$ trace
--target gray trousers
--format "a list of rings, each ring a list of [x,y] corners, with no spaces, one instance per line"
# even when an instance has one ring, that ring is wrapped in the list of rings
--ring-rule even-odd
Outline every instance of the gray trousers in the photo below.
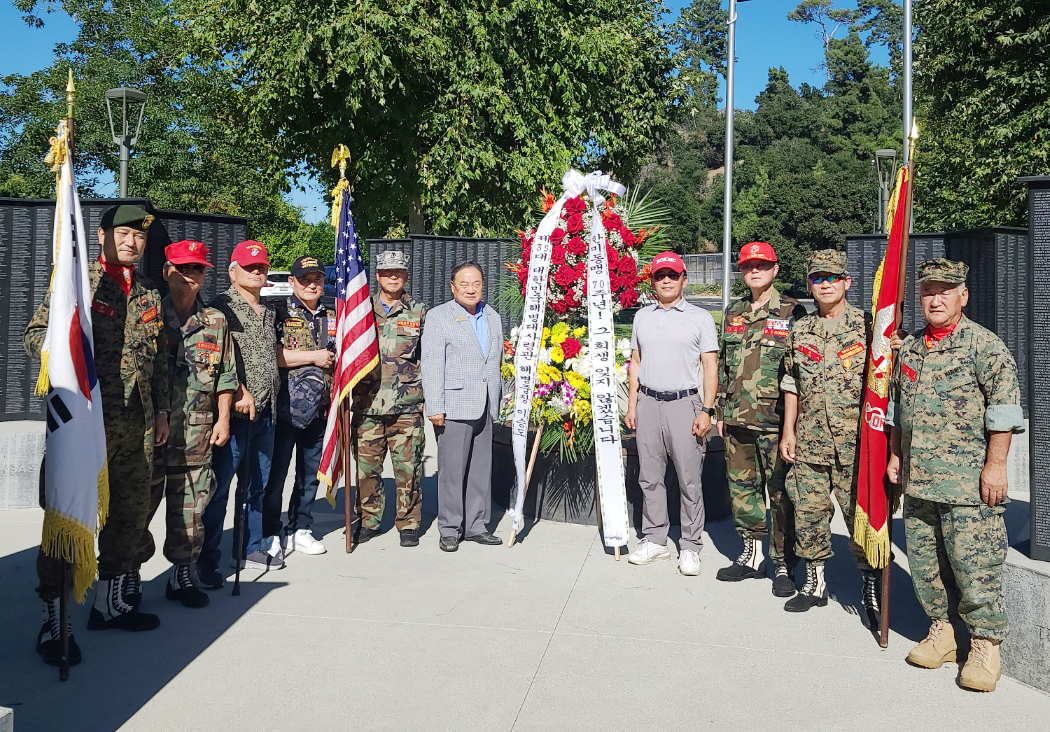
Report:
[[[675,467],[681,492],[681,535],[680,548],[699,551],[703,544],[702,534],[705,523],[705,511],[701,483],[701,476],[706,443],[692,434],[692,424],[703,405],[699,395],[671,401],[661,401],[639,392],[636,411],[637,429],[637,448],[639,459],[639,482],[643,498],[642,535],[657,545],[666,545],[669,525],[666,487],[664,482],[668,453]]]
[[[491,513],[492,424],[487,407],[480,419],[472,421],[445,420],[444,428],[438,428],[438,526],[440,536],[472,536],[486,532]]]

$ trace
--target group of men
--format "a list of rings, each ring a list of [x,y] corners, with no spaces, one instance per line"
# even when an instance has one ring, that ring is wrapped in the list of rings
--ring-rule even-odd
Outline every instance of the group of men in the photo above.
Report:
[[[717,571],[716,579],[729,582],[772,577],[772,594],[788,598],[783,609],[800,613],[829,602],[824,566],[833,555],[830,524],[836,501],[852,536],[856,506],[859,431],[872,329],[872,317],[845,300],[852,282],[842,251],[816,250],[807,261],[807,285],[817,308],[812,314],[773,285],[780,267],[769,243],[752,241],[741,249],[738,265],[749,292],[724,311],[720,339],[712,315],[683,299],[687,276],[682,259],[669,251],[655,257],[650,268],[655,303],[639,310],[634,319],[626,426],[636,430],[643,506],[642,539],[629,556],[631,564],[644,565],[670,557],[665,472],[668,454],[675,465],[681,494],[680,573],[699,575],[704,513],[700,476],[711,424],[724,439],[733,520],[744,547],[735,561]],[[903,491],[907,550],[915,592],[932,623],[927,637],[908,653],[909,663],[932,669],[957,659],[958,645],[951,616],[959,616],[971,633],[971,649],[959,679],[964,688],[993,691],[1000,676],[999,645],[1008,632],[1001,577],[1008,545],[1003,515],[1007,494],[1006,459],[1012,434],[1024,430],[1016,366],[1005,344],[994,334],[965,317],[967,266],[936,258],[918,267],[919,298],[928,325],[913,334],[895,333],[889,344],[896,356],[890,383],[886,424],[892,429],[887,477]],[[861,573],[863,616],[870,626],[879,622],[882,574],[868,563],[864,550],[851,539],[849,549]],[[806,565],[802,588],[796,586],[795,573],[801,561]],[[768,536],[768,560],[761,543]]]
[[[90,269],[96,363],[102,396],[110,475],[109,517],[99,536],[99,579],[88,628],[156,629],[159,616],[144,612],[139,568],[155,551],[148,524],[166,497],[164,555],[172,565],[165,596],[195,609],[209,604],[205,590],[223,587],[220,544],[233,477],[238,476],[246,510],[245,566],[267,570],[283,568],[287,553],[323,554],[311,530],[334,359],[335,318],[322,302],[326,272],[316,257],[300,257],[291,268],[292,296],[275,306],[261,299],[270,266],[266,246],[251,240],[238,243],[229,262],[231,286],[206,307],[199,297],[210,265],[205,244],[183,240],[165,247],[166,298],[134,266],[144,255],[151,216],[138,207],[122,205],[105,212],[98,234],[102,254]],[[831,556],[832,494],[851,530],[856,502],[857,444],[872,323],[870,316],[845,301],[851,281],[842,252],[822,250],[809,257],[806,280],[817,307],[814,314],[773,286],[780,267],[770,244],[755,241],[742,248],[738,264],[749,292],[724,312],[720,335],[711,314],[684,299],[687,274],[680,256],[668,251],[655,256],[650,271],[655,302],[635,314],[625,424],[636,432],[643,502],[641,539],[628,558],[636,566],[668,558],[669,517],[664,479],[668,456],[675,466],[681,493],[680,573],[699,575],[705,515],[701,478],[707,438],[713,427],[724,439],[733,519],[744,548],[716,577],[727,582],[772,576],[772,591],[793,613],[828,604],[824,565]],[[1008,631],[1000,577],[1007,546],[1003,517],[1009,437],[1023,427],[1015,364],[1001,340],[961,314],[968,297],[965,265],[941,259],[922,263],[918,279],[926,329],[891,342],[898,355],[891,380],[889,479],[903,486],[908,555],[917,596],[932,622],[929,634],[908,656],[910,662],[930,669],[956,659],[957,643],[949,613],[959,613],[973,639],[961,683],[969,688],[992,691],[999,676],[999,645]],[[396,484],[396,526],[403,547],[419,545],[424,415],[433,424],[438,440],[438,526],[440,550],[453,553],[463,540],[491,546],[503,543],[490,532],[492,427],[502,395],[503,324],[484,296],[484,272],[476,262],[461,263],[450,273],[451,300],[430,310],[407,295],[408,256],[387,250],[376,261],[377,294],[371,299],[379,343],[379,365],[354,388],[352,429],[358,463],[360,515],[356,544],[378,536],[384,512],[383,462],[390,452]],[[44,618],[37,644],[47,663],[59,663],[61,564],[41,552],[37,563]],[[849,548],[863,576],[862,600],[869,622],[879,616],[880,576],[853,541]],[[25,348],[37,357],[49,317],[46,298],[25,330]],[[294,486],[282,525],[283,485],[296,451]],[[805,580],[798,590],[794,573],[805,562]],[[81,651],[71,642],[71,663]]]

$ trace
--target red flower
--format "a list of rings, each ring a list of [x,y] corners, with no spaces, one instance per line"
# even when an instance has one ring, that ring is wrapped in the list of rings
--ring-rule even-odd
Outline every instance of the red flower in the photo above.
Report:
[[[581,213],[586,210],[586,203],[581,195],[566,201],[564,209],[569,215],[574,214]]]
[[[580,297],[575,290],[569,290],[566,294],[564,298],[564,302],[571,308],[578,307],[581,303]]]
[[[527,266],[528,263],[531,258],[531,244],[523,246],[522,253],[522,263]]]
[[[560,245],[565,238],[566,234],[565,230],[559,228],[555,228],[551,234],[551,242],[553,246]]]
[[[561,345],[562,350],[566,359],[570,359],[575,357],[580,352],[582,345],[579,341],[571,337],[567,337]]]
[[[617,273],[624,277],[630,276],[633,279],[637,274],[637,263],[635,259],[629,255],[625,255],[619,262],[617,266]]]
[[[636,304],[639,296],[637,290],[633,288],[620,292],[619,301],[623,308],[629,308]]]
[[[637,245],[638,241],[634,234],[628,229],[626,227],[622,227],[619,231],[621,237],[626,247],[633,248]]]
[[[555,282],[563,287],[567,287],[573,283],[578,278],[575,270],[567,265],[563,264],[558,269],[554,276]]]
[[[566,245],[568,252],[578,257],[586,253],[587,247],[583,239],[578,236],[571,237]]]
[[[559,314],[564,314],[568,311],[569,307],[562,298],[551,302],[551,309],[555,312]]]
[[[611,271],[615,270],[619,263],[620,258],[618,252],[611,245],[607,244],[606,249],[607,257],[610,270]]]
[[[568,217],[566,226],[569,232],[575,234],[580,232],[584,229],[584,224],[582,214],[578,213],[574,213]]]
[[[574,271],[576,272],[577,278],[585,278],[587,266],[585,261],[579,261],[574,267]]]
[[[545,213],[549,212],[553,206],[556,200],[555,196],[545,190],[542,191],[543,197],[542,211]]]
[[[621,217],[617,214],[608,211],[604,217],[603,215],[603,223],[608,230],[623,228],[623,223]]]
[[[551,262],[554,264],[559,265],[564,263],[566,251],[564,247],[560,246],[557,246],[552,248]]]

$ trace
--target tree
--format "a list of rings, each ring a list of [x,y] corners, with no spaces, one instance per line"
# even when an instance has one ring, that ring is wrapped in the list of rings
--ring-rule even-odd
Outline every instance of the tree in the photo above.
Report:
[[[699,107],[713,107],[717,105],[719,76],[726,74],[727,33],[728,13],[722,9],[720,0],[693,0],[690,5],[682,9],[679,19],[671,27],[669,41],[675,51],[674,60],[679,100],[685,110],[694,114]]]
[[[57,0],[53,3],[16,0],[30,24],[41,24],[43,11],[63,11],[78,19],[79,33],[71,43],[57,45],[53,65],[28,75],[3,76],[0,109],[0,192],[23,197],[52,197],[55,177],[41,161],[57,121],[65,116],[65,85],[68,71],[72,68],[77,87],[75,152],[81,195],[99,196],[104,182],[116,173],[119,158],[111,137],[103,94],[108,87],[135,86],[149,93],[142,131],[129,170],[129,194],[148,197],[160,208],[247,216],[255,236],[262,238],[275,233],[296,231],[303,221],[299,211],[285,202],[283,195],[290,187],[280,160],[243,120],[239,111],[241,94],[228,71],[187,60],[184,35],[177,25],[170,5],[163,0],[129,0],[122,12],[114,13],[110,4],[93,0]]]
[[[527,218],[535,192],[542,184],[554,188],[569,165],[610,170],[626,181],[633,177],[667,124],[670,63],[664,31],[658,20],[660,0],[431,0],[415,3],[387,0],[356,4],[327,0],[228,1],[175,0],[186,31],[204,61],[226,62],[241,93],[239,109],[289,166],[304,163],[324,181],[335,181],[328,163],[334,146],[345,142],[353,156],[347,173],[359,203],[355,212],[365,233],[381,232],[400,223],[438,233],[505,234]]]
[[[858,17],[857,11],[852,9],[838,8],[833,8],[833,0],[802,0],[796,8],[787,15],[788,19],[803,24],[813,24],[818,26],[817,36],[822,42],[826,53],[835,34],[842,27],[850,27]],[[831,79],[831,73],[829,68],[827,77]]]
[[[998,225],[1022,225],[1025,221],[1025,189],[1016,180],[1017,176],[1050,173],[1050,66],[1045,62],[1050,36],[1050,6],[1021,0],[926,0],[917,6],[916,85],[917,117],[921,132],[917,147],[916,200],[916,228],[931,230]]]

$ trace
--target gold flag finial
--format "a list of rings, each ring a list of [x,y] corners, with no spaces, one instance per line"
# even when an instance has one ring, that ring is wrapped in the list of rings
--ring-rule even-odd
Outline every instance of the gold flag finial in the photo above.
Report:
[[[331,167],[339,166],[340,179],[336,187],[332,190],[333,202],[331,221],[333,227],[338,227],[339,223],[340,213],[344,197],[344,192],[349,189],[349,184],[345,177],[345,172],[347,165],[351,158],[350,152],[346,145],[340,143],[333,151]]]
[[[68,72],[68,77],[66,89],[67,113],[67,119],[72,119],[74,115],[74,110],[75,88],[72,71],[71,67]]]

